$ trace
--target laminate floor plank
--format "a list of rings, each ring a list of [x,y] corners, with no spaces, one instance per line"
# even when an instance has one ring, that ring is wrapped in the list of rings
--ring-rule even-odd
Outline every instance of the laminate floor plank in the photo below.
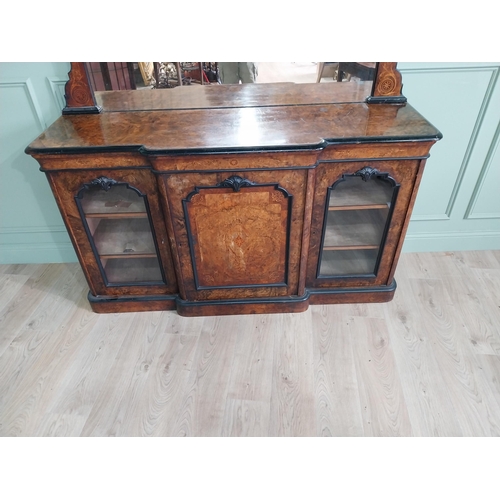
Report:
[[[466,280],[447,276],[443,277],[442,281],[447,293],[451,298],[453,306],[460,311],[460,315],[468,333],[468,339],[472,351],[481,354],[487,354],[500,355],[500,319],[498,313],[499,308],[490,303],[490,297],[481,293],[480,282],[471,272],[471,278]]]
[[[379,437],[413,436],[413,432],[398,370],[386,322],[377,318],[350,317],[347,327],[351,330],[351,334],[362,417],[363,421],[364,435]]]
[[[13,395],[3,407],[0,413],[0,424],[18,421],[18,425],[13,428],[2,428],[2,435],[21,435],[32,436],[39,435],[41,424],[51,404],[65,386],[67,382],[67,374],[75,357],[88,338],[87,334],[94,326],[98,318],[91,310],[84,294],[76,304],[77,307],[57,329],[47,331],[43,330],[38,333],[46,341],[37,345],[36,349],[38,353],[32,363],[26,363],[26,368],[23,375],[14,387],[10,386]]]
[[[274,339],[275,330],[281,325],[280,318],[273,315],[248,315],[245,319],[236,341],[234,357],[232,365],[230,383],[228,389],[228,399],[260,401],[270,403],[272,389],[271,385],[274,356]]]
[[[233,360],[223,423],[222,436],[234,436],[236,432],[241,432],[245,436],[266,436],[269,428],[274,354],[274,329],[280,325],[280,318],[273,315],[248,315],[245,322],[236,340],[234,360]]]
[[[47,294],[52,293],[53,289],[57,282],[57,278],[66,279],[65,267],[57,265],[39,265],[34,269],[33,273],[23,284],[17,292],[10,299],[5,301],[4,306],[0,312],[0,356],[3,354],[11,342],[27,321],[40,302],[47,298]]]
[[[131,326],[132,317],[137,313],[125,313],[100,316],[86,337],[84,342],[80,349],[76,352],[66,370],[62,386],[58,388],[58,394],[52,400],[41,420],[37,432],[38,436],[53,436],[74,437],[80,435],[95,403],[100,393],[106,385],[109,373]]]
[[[30,315],[20,313],[21,328],[11,328],[11,341],[0,357],[0,387],[4,388],[0,393],[0,411],[11,396],[16,392],[19,385],[32,366],[38,363],[48,345],[52,346],[57,337],[54,333],[57,329],[58,323],[53,322],[55,317],[59,323],[75,313],[75,303],[81,295],[80,272],[75,266],[65,270],[60,268],[54,280],[55,289],[49,293],[46,292],[40,296],[36,306]],[[9,330],[14,320],[10,322],[8,317]]]
[[[246,316],[205,317],[199,338],[190,376],[187,384],[185,393],[173,426],[165,430],[165,435],[174,436],[218,436],[222,434],[223,421],[232,365],[234,358],[236,339],[246,320]]]
[[[136,410],[141,401],[153,364],[160,355],[162,336],[156,334],[162,316],[161,312],[147,312],[143,314],[135,314],[131,315],[130,327],[124,335],[123,341],[107,377],[104,389],[100,391],[82,430],[81,436],[114,436],[126,434],[125,428],[134,429],[135,435],[142,435],[137,420]]]
[[[489,302],[489,310],[491,314],[498,318],[500,317],[500,263],[498,269],[474,269],[470,272],[476,281],[476,293],[481,301],[485,301]],[[497,326],[500,330],[500,321],[498,321]]]
[[[475,357],[477,361],[476,366],[480,371],[487,385],[491,391],[492,396],[496,399],[497,405],[500,405],[500,356],[476,355]]]
[[[150,383],[144,399],[141,421],[141,427],[144,436],[170,436],[175,423],[183,404],[199,338],[197,335],[169,335],[165,337],[166,343],[163,348],[158,362],[154,367],[149,379]]]
[[[277,324],[274,330],[275,339],[274,344],[274,366],[272,384],[271,411],[269,436],[316,436],[316,413],[314,379],[314,364],[311,337],[312,325],[310,308],[306,312],[298,314],[282,314],[275,320]]]
[[[442,376],[439,370],[439,362],[432,339],[426,331],[422,316],[415,304],[413,295],[409,292],[410,282],[406,280],[390,304],[385,305],[386,321],[389,331],[389,335],[408,410],[409,418],[414,436],[432,437],[437,436],[462,436],[462,430],[457,420],[456,413],[446,385],[442,383]]]
[[[197,341],[197,336],[189,335],[172,334],[171,324],[174,313],[150,312],[135,315],[113,366],[108,376],[104,390],[100,392],[82,431],[82,436],[117,436],[121,435],[148,436],[154,435],[174,410],[168,404],[173,400],[189,370],[185,366],[191,364],[195,346]],[[181,355],[183,348],[186,355]]]
[[[222,432],[222,437],[264,437],[268,436],[269,425],[270,421],[270,402],[251,400],[243,400],[228,398],[226,404]]]
[[[349,327],[350,316],[339,311],[348,309],[344,307],[339,309],[326,306],[313,306],[311,310],[312,320],[312,339],[314,363],[316,415],[317,421],[316,434],[320,436],[363,436],[364,434],[357,378],[352,347],[352,333]]]
[[[394,300],[385,304],[356,304],[311,306],[306,313],[185,318],[172,311],[99,315],[92,312],[86,298],[87,286],[78,264],[0,265],[0,436],[500,436],[500,251],[403,254],[396,275],[398,286]]]
[[[435,253],[412,253],[402,254],[398,265],[396,277],[420,279],[435,279],[438,277],[450,276],[457,277],[467,277],[469,267],[467,263],[464,259],[465,252],[437,252]],[[473,261],[475,265],[479,265],[477,253],[474,258],[469,257],[468,259]],[[488,255],[488,260],[492,259],[492,255]]]
[[[19,290],[29,278],[35,269],[35,266],[23,265],[10,265],[8,266],[4,265],[0,267],[0,310],[6,307]]]
[[[471,347],[470,334],[466,326],[460,309],[454,306],[441,280],[411,280],[410,285],[413,295],[416,299],[416,305],[423,319],[423,326],[435,350],[443,383],[448,390],[454,406],[458,421],[465,436],[486,436],[497,435],[500,430],[500,418],[491,418],[497,407],[489,401],[488,392],[484,390],[476,376],[474,368],[474,353]]]

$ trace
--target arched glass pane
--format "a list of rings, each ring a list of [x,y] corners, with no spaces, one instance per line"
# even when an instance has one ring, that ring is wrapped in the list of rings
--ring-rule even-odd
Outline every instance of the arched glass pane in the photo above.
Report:
[[[125,184],[118,184],[103,186],[98,183],[85,188],[77,198],[82,216],[86,224],[91,243],[107,285],[130,285],[158,283],[164,283],[163,277],[155,244],[147,207],[143,196],[135,190],[130,188]]]
[[[329,189],[327,210],[323,236],[323,244],[320,258],[319,277],[340,276],[370,276],[376,274],[380,255],[384,244],[386,229],[395,197],[396,185],[384,176],[374,176],[367,178],[357,175],[346,175],[342,180]]]

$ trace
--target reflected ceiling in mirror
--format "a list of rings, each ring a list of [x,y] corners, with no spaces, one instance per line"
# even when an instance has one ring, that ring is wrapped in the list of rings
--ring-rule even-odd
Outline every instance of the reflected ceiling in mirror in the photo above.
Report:
[[[378,63],[309,62],[209,63],[205,62],[115,63],[86,63],[90,81],[96,97],[97,104],[105,110],[114,111],[161,109],[179,109],[289,105],[312,104],[325,104],[335,102],[363,102],[372,92]]]

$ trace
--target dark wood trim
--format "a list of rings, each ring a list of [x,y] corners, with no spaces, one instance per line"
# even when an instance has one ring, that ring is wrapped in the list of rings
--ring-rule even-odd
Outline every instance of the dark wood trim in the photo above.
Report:
[[[307,276],[307,264],[309,257],[309,250],[310,236],[312,224],[312,217],[314,202],[316,171],[315,169],[309,169],[307,176],[306,201],[304,209],[304,222],[301,246],[301,257],[299,270],[298,295],[301,295],[305,293],[305,288]]]
[[[90,291],[87,297],[91,306],[92,311],[96,313],[109,313],[132,312],[144,312],[151,311],[172,310],[176,310],[176,301],[177,295],[133,296],[94,296]]]
[[[361,303],[378,303],[391,301],[394,296],[397,284],[394,279],[390,285],[386,286],[359,288],[327,289],[308,289],[310,296],[309,302],[311,305],[332,304]]]
[[[189,317],[211,315],[259,314],[282,313],[296,313],[306,311],[309,306],[309,294],[307,291],[303,296],[262,298],[207,301],[187,301],[177,298],[176,302],[177,308],[178,315]]]
[[[164,217],[167,234],[169,241],[173,265],[177,281],[179,293],[182,298],[186,297],[185,283],[184,279],[176,240],[174,234],[175,234],[174,229],[171,209],[170,206],[170,201],[164,178],[167,176],[163,175],[157,178],[157,183],[160,195],[160,202]]]
[[[48,154],[87,154],[135,152],[143,155],[147,157],[152,156],[158,157],[163,156],[174,156],[223,155],[238,154],[247,153],[251,154],[268,153],[304,152],[321,151],[330,146],[341,145],[356,145],[362,143],[370,144],[374,142],[388,144],[406,142],[434,142],[442,138],[442,133],[434,135],[411,136],[377,137],[373,139],[369,137],[352,137],[348,138],[324,139],[318,143],[310,146],[303,145],[293,146],[285,146],[281,148],[275,146],[269,147],[212,148],[194,148],[189,150],[181,149],[157,150],[151,150],[143,146],[104,146],[82,147],[54,148],[34,148],[30,147],[25,149],[25,153],[30,154],[35,154],[39,153]]]

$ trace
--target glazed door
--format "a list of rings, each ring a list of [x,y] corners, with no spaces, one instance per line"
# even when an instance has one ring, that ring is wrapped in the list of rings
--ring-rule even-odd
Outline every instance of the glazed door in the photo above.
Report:
[[[167,194],[178,258],[178,264],[184,288],[180,290],[183,299],[192,301],[276,297],[297,294],[306,179],[306,170],[291,171],[232,172],[162,175]]]
[[[380,161],[327,164],[320,166],[318,170],[316,198],[313,210],[313,224],[308,266],[309,287],[351,287],[383,285],[388,284],[397,245],[401,236],[405,217],[418,168],[418,159],[404,161]]]
[[[160,209],[155,179],[149,170],[112,170],[87,172],[80,174],[62,172],[50,175],[58,192],[68,199],[62,204],[70,225],[70,232],[76,240],[76,247],[94,293],[98,295],[114,295],[131,294],[144,295],[174,293],[177,289],[168,246],[168,241]]]

